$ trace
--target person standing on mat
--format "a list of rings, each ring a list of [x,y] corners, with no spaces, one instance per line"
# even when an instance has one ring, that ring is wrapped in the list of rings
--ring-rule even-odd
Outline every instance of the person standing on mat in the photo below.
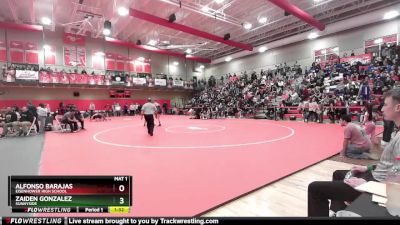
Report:
[[[148,102],[143,105],[141,109],[141,118],[142,120],[144,115],[145,120],[147,125],[148,133],[151,136],[153,136],[154,126],[154,116],[157,111],[157,110],[156,106],[152,103],[152,99],[150,98],[148,98]]]
[[[155,102],[154,105],[156,106],[157,112],[156,116],[159,124],[157,125],[160,126],[161,126],[160,117],[162,113],[162,110],[160,104],[157,102]]]

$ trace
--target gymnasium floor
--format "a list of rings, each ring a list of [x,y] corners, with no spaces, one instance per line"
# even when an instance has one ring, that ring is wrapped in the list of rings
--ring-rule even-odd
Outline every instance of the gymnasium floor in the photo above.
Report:
[[[338,153],[342,143],[342,128],[337,124],[321,124],[285,121],[242,119],[194,120],[181,116],[162,116],[162,127],[155,127],[155,135],[151,138],[139,117],[121,117],[103,122],[85,121],[86,130],[74,133],[47,132],[42,146],[43,139],[41,135],[25,138],[9,138],[1,140],[2,180],[8,175],[36,174],[45,175],[133,175],[133,204],[131,216],[193,216],[197,215],[236,216],[224,211],[212,210],[223,204],[326,159]],[[308,183],[319,178],[330,179],[330,169],[323,178],[313,176],[313,172],[291,184],[303,190]],[[320,164],[302,171],[318,171],[325,166],[350,168],[350,164],[331,163]],[[271,214],[271,216],[307,216],[302,212],[284,212],[280,215]],[[6,181],[0,186],[1,202],[6,199]],[[2,205],[0,211],[4,215],[10,215],[9,210]],[[288,177],[278,182],[284,182]]]

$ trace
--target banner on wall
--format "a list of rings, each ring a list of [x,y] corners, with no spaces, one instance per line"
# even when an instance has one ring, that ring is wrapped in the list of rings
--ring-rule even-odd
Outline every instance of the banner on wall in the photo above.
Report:
[[[15,70],[6,70],[4,73],[3,77],[3,81],[6,82],[15,82]]]
[[[73,66],[86,67],[86,49],[82,47],[68,46],[64,46],[64,66]]]
[[[39,74],[39,83],[51,83],[51,78],[50,74],[45,71],[41,71]]]
[[[184,86],[184,82],[180,80],[173,80],[173,86],[177,86],[182,87]]]
[[[67,73],[63,72],[62,73],[61,71],[60,76],[59,82],[62,84],[69,84],[69,78]]]
[[[104,81],[105,77],[104,75],[95,75],[95,81],[97,85],[104,85]]]
[[[357,62],[361,62],[363,64],[367,64],[371,63],[372,59],[372,54],[370,53],[366,54],[362,54],[354,56],[347,57],[343,58],[340,58],[340,62],[342,63],[347,62],[351,64],[353,64]]]
[[[61,75],[59,72],[52,72],[51,75],[51,81],[53,84],[57,84],[60,83]]]
[[[54,46],[48,46],[48,48],[44,49],[45,59],[45,64],[48,65],[55,65],[56,63],[56,50]]]
[[[378,46],[380,44],[392,43],[396,43],[397,41],[397,34],[392,34],[394,35],[390,35],[383,37],[381,37],[373,39],[367,40],[364,42],[365,48],[373,47],[374,46]],[[379,41],[377,40],[382,39]]]
[[[339,58],[334,58],[336,59],[322,61],[319,63],[321,68],[323,69],[328,65],[333,65],[338,62],[339,62]]]
[[[133,77],[132,80],[133,84],[138,85],[145,85],[146,83],[146,79],[144,78],[139,78]]]
[[[39,73],[38,71],[24,70],[16,70],[16,79],[19,80],[39,80]]]
[[[166,86],[166,79],[155,79],[155,85],[160,86]]]
[[[36,43],[28,42],[26,42],[25,45],[25,62],[29,64],[39,64],[39,55],[38,48]]]
[[[85,45],[85,37],[83,36],[78,35],[69,33],[64,33],[64,35],[63,40],[65,44],[78,45]]]
[[[125,56],[120,54],[116,54],[116,70],[120,71],[124,71],[126,70],[126,66],[128,58],[128,57]]]
[[[1,41],[0,39],[0,61],[5,62],[7,61],[7,54],[6,45],[5,41]]]
[[[83,47],[79,47],[77,48],[78,62],[78,66],[81,67],[86,67],[86,49]]]
[[[24,43],[20,41],[16,41],[12,40],[11,42],[10,40],[10,56],[11,62],[16,63],[24,63]]]
[[[104,70],[104,64],[105,58],[104,60],[104,55],[102,55],[98,53],[100,51],[92,51],[92,58],[91,56],[92,62],[92,67],[93,69]]]

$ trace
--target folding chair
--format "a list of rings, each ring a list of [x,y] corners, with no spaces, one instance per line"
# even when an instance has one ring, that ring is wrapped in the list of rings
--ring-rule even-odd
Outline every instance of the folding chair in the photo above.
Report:
[[[57,115],[56,117],[55,115],[55,121],[57,122],[57,126],[58,126],[60,131],[62,132],[66,132],[68,131],[66,125],[67,124],[64,124],[61,122],[62,116]]]
[[[29,136],[32,131],[34,131],[36,135],[38,133],[36,127],[35,123],[36,121],[36,117],[34,117],[33,123],[32,121],[30,128],[29,126],[29,128],[26,136]]]

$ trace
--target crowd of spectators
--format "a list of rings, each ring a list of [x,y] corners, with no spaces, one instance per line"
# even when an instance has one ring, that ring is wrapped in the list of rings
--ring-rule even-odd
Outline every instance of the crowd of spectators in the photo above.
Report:
[[[16,106],[10,107],[0,110],[0,127],[2,128],[2,132],[0,138],[4,138],[8,135],[13,136],[27,136],[30,132],[34,125],[36,128],[35,130],[41,134],[43,134],[46,128],[46,118],[49,116],[50,112],[48,107],[42,103],[37,107],[30,102],[26,103],[28,104],[20,108]]]
[[[362,106],[369,102],[373,104],[375,111],[382,102],[381,96],[384,92],[393,88],[399,81],[397,56],[389,55],[385,57],[376,57],[370,62],[352,62],[325,64],[323,68],[320,63],[315,62],[308,68],[303,69],[296,63],[290,66],[285,63],[275,66],[275,69],[263,70],[259,73],[253,72],[248,75],[246,71],[240,75],[234,74],[228,74],[217,79],[213,75],[209,78],[204,90],[195,94],[186,107],[192,107],[196,118],[211,118],[231,116],[253,116],[259,109],[264,109],[268,118],[282,118],[289,108],[297,108],[303,115],[305,121],[315,121],[322,122],[324,114],[333,122],[339,119],[341,115],[345,114],[350,106]]]

